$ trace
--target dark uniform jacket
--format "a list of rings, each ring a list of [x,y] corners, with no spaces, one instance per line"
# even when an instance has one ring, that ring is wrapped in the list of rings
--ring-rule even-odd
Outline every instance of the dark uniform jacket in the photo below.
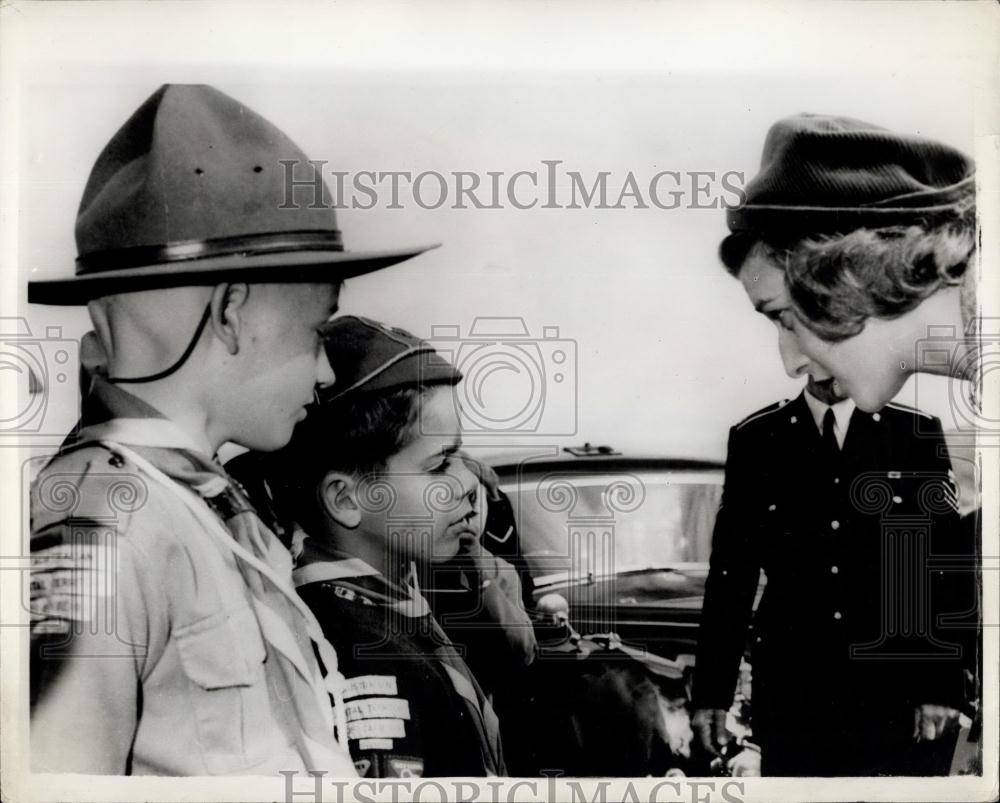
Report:
[[[425,600],[419,594],[393,584],[361,560],[317,546],[312,539],[307,539],[305,552],[294,575],[299,594],[315,613],[326,635],[337,651],[340,670],[347,679],[345,696],[350,752],[361,777],[490,776],[505,774],[497,719],[491,706],[460,655],[434,619]]]
[[[754,620],[751,651],[753,732],[762,749],[764,775],[865,775],[883,773],[922,773],[912,763],[913,706],[928,703],[960,708],[964,702],[963,635],[938,617],[965,612],[971,602],[972,574],[956,568],[955,556],[971,550],[960,534],[954,486],[939,421],[921,412],[892,405],[873,415],[854,410],[840,456],[830,457],[803,395],[750,416],[730,431],[723,501],[717,519],[703,611],[693,693],[695,708],[730,708],[761,570],[767,580]]]

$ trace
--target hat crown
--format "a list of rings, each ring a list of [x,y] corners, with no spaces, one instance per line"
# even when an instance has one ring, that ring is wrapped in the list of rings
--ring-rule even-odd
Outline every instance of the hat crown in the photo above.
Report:
[[[350,252],[345,249],[321,163],[312,161],[278,128],[239,102],[212,87],[200,85],[165,85],[152,94],[118,131],[102,151],[90,174],[78,212],[76,230],[78,252],[74,277],[29,280],[28,303],[78,305],[108,295],[185,286],[208,286],[224,282],[291,283],[336,283],[402,262],[436,245]]]
[[[963,215],[974,203],[974,163],[958,150],[918,135],[901,134],[854,118],[811,114],[800,114],[777,121],[767,133],[759,173],[746,185],[744,203],[726,213],[732,231],[836,232],[864,226],[908,225]]]
[[[901,134],[854,118],[809,114],[801,114],[778,121],[769,130],[762,153],[761,171],[748,187],[748,195],[753,192],[756,203],[782,202],[803,186],[808,187],[812,204],[818,206],[843,206],[890,203],[898,197],[916,193],[932,193],[952,186],[971,175],[972,163],[965,155],[950,147],[916,135]]]
[[[164,85],[145,101],[105,146],[90,174],[78,212],[75,236],[80,257],[131,248],[167,247],[180,243],[306,231],[336,233],[336,218],[328,188],[302,150],[274,125],[221,91],[205,85]],[[297,182],[311,183],[287,199],[286,169]]]
[[[442,384],[455,384],[462,379],[461,373],[426,341],[405,330],[359,316],[348,315],[335,318],[323,327],[322,332],[327,356],[336,378],[334,384],[321,396],[328,401],[350,393],[379,391],[410,386]]]

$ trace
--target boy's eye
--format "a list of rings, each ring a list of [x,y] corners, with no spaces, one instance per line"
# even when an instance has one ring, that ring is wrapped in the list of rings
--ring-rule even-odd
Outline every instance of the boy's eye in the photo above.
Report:
[[[446,456],[440,463],[431,470],[431,474],[441,474],[446,472],[450,467],[452,462],[450,456]]]

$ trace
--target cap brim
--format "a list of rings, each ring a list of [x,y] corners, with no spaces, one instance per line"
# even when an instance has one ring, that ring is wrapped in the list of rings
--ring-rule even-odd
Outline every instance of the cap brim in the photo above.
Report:
[[[64,279],[37,280],[28,282],[28,303],[73,306],[84,305],[94,299],[109,295],[147,290],[189,286],[202,286],[243,280],[254,283],[320,283],[341,281],[385,268],[407,260],[438,247],[439,243],[422,246],[369,252],[333,251],[305,251],[252,255],[230,255],[116,270]]]

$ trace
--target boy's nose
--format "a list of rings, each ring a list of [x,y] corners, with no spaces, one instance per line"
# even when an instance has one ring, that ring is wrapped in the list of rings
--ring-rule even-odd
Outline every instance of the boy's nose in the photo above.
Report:
[[[465,497],[469,499],[470,503],[474,506],[479,486],[479,479],[466,465],[464,461],[458,459],[457,463],[456,474],[459,484],[458,498]]]
[[[330,363],[325,349],[320,349],[317,359],[317,374],[316,385],[321,386],[332,385],[335,380],[335,374]]]

